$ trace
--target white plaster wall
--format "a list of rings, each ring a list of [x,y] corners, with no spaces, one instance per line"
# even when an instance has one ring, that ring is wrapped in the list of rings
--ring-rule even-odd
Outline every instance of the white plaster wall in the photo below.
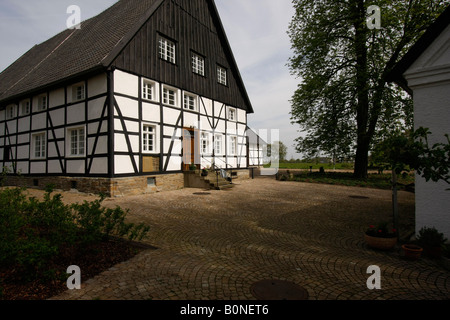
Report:
[[[67,108],[67,121],[69,125],[73,123],[81,122],[85,121],[85,116],[86,118],[85,111],[85,104],[83,103],[79,103],[81,104],[72,105]]]
[[[119,93],[131,96],[137,98],[139,94],[139,88],[140,90],[139,82],[139,78],[136,76],[119,70],[115,70],[117,71],[114,71],[114,92]]]
[[[159,105],[148,103],[143,102],[142,107],[142,113],[143,121],[161,122],[160,121],[160,117],[161,119],[160,113],[160,109]]]
[[[61,88],[51,91],[49,94],[49,108],[52,108],[66,104],[65,103],[65,99],[64,94],[65,96],[64,89],[65,88]]]
[[[119,96],[115,97],[123,117],[128,117],[138,119],[139,117],[139,108],[138,101]],[[115,110],[115,115],[117,116],[118,115],[117,110]]]
[[[450,41],[450,25],[442,33],[411,66],[404,75],[408,82],[408,86],[414,91],[414,108],[415,128],[424,127],[430,130],[432,134],[429,138],[430,145],[439,142],[446,142],[445,134],[450,134]],[[421,176],[416,176],[416,232],[425,226],[435,227],[450,240],[450,191],[446,191],[450,186],[443,182],[426,182]]]
[[[446,142],[444,134],[450,134],[450,83],[437,85],[432,87],[416,88],[414,92],[415,116],[415,128],[424,127],[429,128],[432,134],[429,138],[430,145],[439,142]],[[446,191],[450,186],[444,182],[427,182],[418,175],[416,178],[416,231],[419,231],[423,226],[436,227],[439,231],[444,232],[447,238],[450,239],[450,191]]]
[[[106,74],[102,74],[88,80],[88,96],[91,97],[101,94],[106,93],[107,89],[107,78]]]

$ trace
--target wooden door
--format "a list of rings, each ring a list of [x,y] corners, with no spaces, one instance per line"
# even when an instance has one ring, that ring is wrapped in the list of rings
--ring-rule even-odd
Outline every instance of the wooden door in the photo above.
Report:
[[[199,168],[199,164],[198,158],[199,152],[198,147],[198,143],[196,143],[196,139],[197,133],[195,129],[191,129],[183,128],[183,158],[182,171],[190,171],[190,164],[196,164],[196,167]]]

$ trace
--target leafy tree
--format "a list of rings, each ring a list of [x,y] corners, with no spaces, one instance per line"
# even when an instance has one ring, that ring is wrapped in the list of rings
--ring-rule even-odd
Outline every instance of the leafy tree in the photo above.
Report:
[[[401,57],[448,5],[450,1],[422,0],[396,1],[392,0],[369,1],[363,0],[292,0],[296,12],[290,24],[288,32],[291,39],[293,54],[289,61],[291,72],[302,80],[292,99],[292,122],[298,124],[306,132],[306,136],[298,139],[297,151],[313,153],[320,151],[332,156],[352,154],[355,158],[355,176],[359,178],[367,178],[368,155],[373,143],[382,140],[390,131],[412,129],[413,117],[412,101],[400,88],[387,82],[388,75]],[[368,9],[373,3],[381,8],[381,29],[371,28],[367,20],[371,13]]]

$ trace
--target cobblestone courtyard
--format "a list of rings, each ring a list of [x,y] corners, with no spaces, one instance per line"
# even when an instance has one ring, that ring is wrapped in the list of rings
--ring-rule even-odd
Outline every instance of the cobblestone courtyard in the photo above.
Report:
[[[119,206],[130,209],[129,221],[144,222],[152,227],[146,242],[154,247],[84,283],[81,290],[68,291],[53,299],[186,300],[253,300],[251,286],[256,282],[267,279],[287,280],[306,289],[310,300],[361,300],[450,299],[450,273],[439,262],[423,258],[417,262],[403,259],[399,247],[389,252],[376,251],[365,247],[363,232],[369,225],[391,219],[391,191],[293,182],[281,182],[269,177],[261,177],[254,180],[239,180],[234,188],[226,191],[190,189],[147,195],[108,199],[103,203],[107,206]],[[414,193],[399,192],[401,231],[405,237],[414,228]],[[371,264],[381,268],[381,290],[369,290],[366,283],[369,276],[367,269]],[[64,193],[65,199],[82,201],[84,196]]]

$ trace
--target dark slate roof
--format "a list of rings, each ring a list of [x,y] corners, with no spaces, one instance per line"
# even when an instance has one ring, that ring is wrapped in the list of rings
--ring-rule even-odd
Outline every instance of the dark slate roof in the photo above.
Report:
[[[411,90],[408,86],[407,82],[403,75],[412,65],[424,52],[439,36],[447,27],[450,23],[450,5],[446,9],[436,20],[410,49],[400,61],[396,65],[390,74],[388,78],[388,82],[394,82],[401,86],[405,90],[412,94]]]
[[[128,40],[132,38],[139,28],[154,12],[164,0],[121,0],[97,16],[83,22],[80,29],[67,29],[50,39],[32,48],[0,74],[0,102],[13,98],[30,91],[38,90],[54,83],[85,73],[106,68],[111,61],[113,55],[117,55]]]

